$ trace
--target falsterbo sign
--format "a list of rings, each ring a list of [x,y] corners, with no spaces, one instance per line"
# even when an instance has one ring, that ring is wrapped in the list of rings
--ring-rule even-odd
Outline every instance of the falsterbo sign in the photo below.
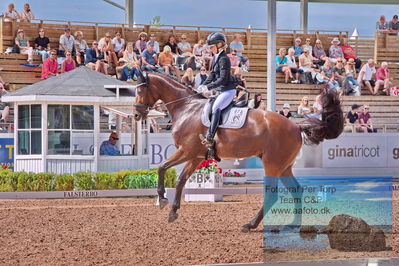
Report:
[[[399,166],[399,134],[360,134],[351,134],[345,135],[337,139],[325,141],[323,144],[323,167],[365,167],[363,168],[372,167],[382,168],[389,167],[395,168]]]

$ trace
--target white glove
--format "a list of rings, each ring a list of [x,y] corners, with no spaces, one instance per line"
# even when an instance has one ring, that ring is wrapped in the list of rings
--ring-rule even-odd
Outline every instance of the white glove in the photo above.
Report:
[[[202,93],[202,94],[204,97],[208,97],[212,96],[213,92],[214,91],[208,91],[210,90],[207,91]]]
[[[208,87],[205,85],[201,85],[197,88],[197,92],[202,93],[207,93],[205,92],[209,91]]]

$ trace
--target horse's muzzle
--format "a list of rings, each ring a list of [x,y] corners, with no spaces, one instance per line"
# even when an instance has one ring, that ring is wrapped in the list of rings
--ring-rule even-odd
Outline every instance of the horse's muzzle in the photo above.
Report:
[[[149,111],[148,107],[143,106],[138,104],[139,105],[134,105],[134,109],[133,116],[136,121],[144,120],[146,119],[149,112]]]

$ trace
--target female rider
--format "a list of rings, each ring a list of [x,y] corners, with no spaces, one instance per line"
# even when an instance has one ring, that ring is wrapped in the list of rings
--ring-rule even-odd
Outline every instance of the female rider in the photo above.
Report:
[[[215,158],[214,141],[214,137],[218,128],[222,110],[229,106],[236,95],[236,85],[235,80],[231,75],[231,65],[230,60],[225,51],[226,47],[226,38],[224,34],[217,32],[213,32],[207,38],[207,44],[213,55],[213,58],[210,69],[211,73],[203,84],[197,89],[205,94],[203,95],[209,96],[212,90],[218,91],[220,93],[216,98],[212,107],[212,113],[210,126],[206,136],[200,135],[202,142],[208,149],[208,156]]]

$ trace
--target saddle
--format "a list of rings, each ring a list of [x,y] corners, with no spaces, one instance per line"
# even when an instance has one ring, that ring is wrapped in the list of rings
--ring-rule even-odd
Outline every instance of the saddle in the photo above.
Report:
[[[244,99],[240,99],[231,103],[223,110],[222,109],[221,117],[219,125],[219,128],[229,128],[238,129],[242,127],[246,121],[247,115],[249,109],[247,106],[248,98]],[[211,114],[212,107],[216,98],[217,97],[211,97],[205,105],[203,111],[201,115],[201,121],[204,126],[208,127],[210,126]]]

